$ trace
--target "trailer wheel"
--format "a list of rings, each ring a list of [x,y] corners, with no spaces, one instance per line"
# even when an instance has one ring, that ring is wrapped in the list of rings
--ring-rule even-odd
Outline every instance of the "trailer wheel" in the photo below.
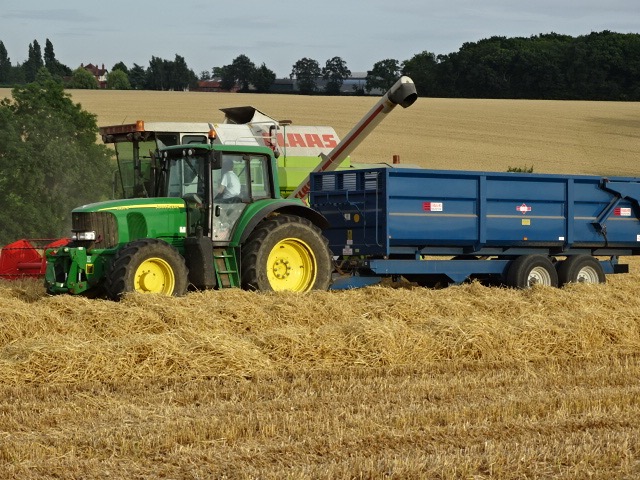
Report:
[[[507,285],[516,288],[529,288],[535,285],[540,285],[558,287],[558,275],[552,262],[548,257],[541,255],[525,255],[517,258],[510,264],[507,274]]]
[[[606,282],[606,277],[602,266],[598,260],[590,255],[578,255],[574,256],[569,256],[566,260],[562,261],[558,267],[558,273],[559,285],[563,286],[569,283],[586,283],[597,284]]]
[[[332,273],[332,256],[328,246],[328,242],[318,227],[305,218],[287,215],[277,215],[263,222],[252,232],[242,248],[242,264],[241,268],[243,288],[250,290],[283,291],[305,292],[314,289],[326,290],[330,286]]]
[[[105,288],[109,297],[115,300],[119,299],[122,294],[127,292],[154,293],[170,296],[181,296],[186,292],[188,284],[188,272],[184,259],[176,249],[162,240],[148,238],[134,241],[128,244],[115,254],[106,275]]]

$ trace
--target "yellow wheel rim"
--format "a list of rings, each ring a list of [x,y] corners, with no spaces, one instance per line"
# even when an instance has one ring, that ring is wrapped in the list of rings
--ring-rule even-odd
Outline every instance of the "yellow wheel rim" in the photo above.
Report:
[[[154,257],[146,260],[136,269],[134,280],[134,291],[142,293],[159,293],[165,295],[172,295],[175,288],[175,275],[170,265],[164,260],[160,258]]]
[[[291,238],[287,238],[282,240],[276,244],[269,254],[267,262],[267,276],[273,290],[278,291],[287,291],[304,292],[310,290],[315,283],[317,268],[316,259],[312,249],[304,242],[299,239]]]

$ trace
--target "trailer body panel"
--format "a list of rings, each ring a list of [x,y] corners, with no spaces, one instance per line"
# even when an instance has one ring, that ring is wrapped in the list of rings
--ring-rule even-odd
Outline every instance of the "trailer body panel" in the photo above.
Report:
[[[375,258],[388,258],[401,255],[499,254],[514,249],[513,255],[544,249],[546,254],[559,255],[603,251],[613,254],[636,254],[640,252],[640,225],[639,216],[640,178],[605,178],[592,176],[462,171],[444,171],[413,168],[378,168],[372,169],[316,173],[312,174],[310,205],[325,216],[332,226],[324,231],[335,256],[363,255]]]

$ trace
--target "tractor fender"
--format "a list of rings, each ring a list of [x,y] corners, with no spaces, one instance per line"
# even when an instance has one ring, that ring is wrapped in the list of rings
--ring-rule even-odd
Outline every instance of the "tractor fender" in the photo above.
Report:
[[[300,216],[307,219],[322,230],[327,228],[331,225],[326,218],[322,214],[311,208],[303,205],[296,201],[280,201],[282,202],[273,203],[266,205],[252,216],[252,217],[243,229],[238,243],[243,244],[251,233],[259,223],[267,217],[274,213]]]

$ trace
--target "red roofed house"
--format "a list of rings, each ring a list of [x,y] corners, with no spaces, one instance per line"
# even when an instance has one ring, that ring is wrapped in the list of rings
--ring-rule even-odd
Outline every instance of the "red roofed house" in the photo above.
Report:
[[[81,64],[81,68],[83,68],[93,74],[96,79],[98,83],[98,87],[102,89],[106,88],[107,84],[107,71],[105,68],[103,63],[101,68],[97,67],[97,66],[90,63],[87,65]]]

